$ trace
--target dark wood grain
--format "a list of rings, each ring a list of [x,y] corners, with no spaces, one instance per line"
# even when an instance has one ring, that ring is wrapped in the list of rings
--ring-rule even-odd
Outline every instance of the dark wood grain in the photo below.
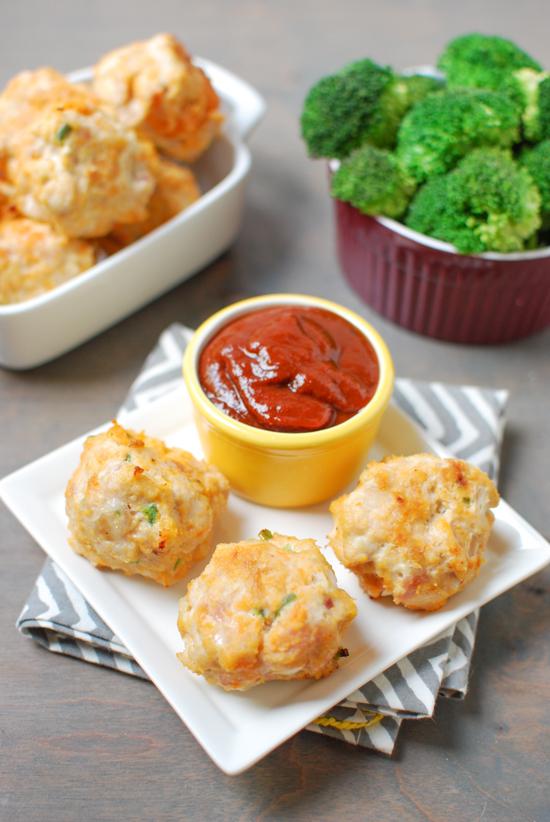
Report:
[[[94,62],[102,50],[164,29],[176,32],[194,52],[214,59],[257,85],[270,105],[264,122],[252,140],[254,163],[242,232],[233,249],[202,273],[101,336],[52,363],[25,373],[0,372],[0,474],[5,474],[111,417],[161,330],[175,319],[192,325],[236,297],[269,291],[298,290],[330,297],[360,311],[378,327],[391,346],[399,375],[502,387],[511,391],[501,481],[502,493],[536,527],[548,533],[550,378],[550,333],[504,347],[461,347],[414,336],[380,319],[358,301],[341,279],[335,259],[324,166],[305,160],[296,123],[305,89],[321,74],[364,54],[399,67],[433,61],[444,40],[469,28],[511,35],[547,65],[550,12],[544,0],[526,0],[523,4],[392,0],[382,3],[215,1],[183,4],[177,0],[157,0],[147,6],[122,0],[26,2],[2,5],[0,82],[22,68],[52,63],[63,71]],[[0,817],[7,820],[222,820],[341,819],[528,822],[549,820],[550,573],[539,574],[483,609],[470,693],[464,703],[441,702],[433,721],[406,724],[393,760],[316,735],[301,733],[241,777],[225,778],[209,760],[154,687],[148,683],[48,653],[18,635],[12,626],[45,557],[34,542],[2,507],[0,521],[2,552],[2,737]]]

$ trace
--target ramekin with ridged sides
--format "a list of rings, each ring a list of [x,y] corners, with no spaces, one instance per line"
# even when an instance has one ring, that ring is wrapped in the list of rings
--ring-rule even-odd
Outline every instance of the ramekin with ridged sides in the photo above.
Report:
[[[393,389],[394,373],[392,359],[386,344],[374,328],[357,314],[331,301],[311,296],[292,294],[273,294],[244,300],[228,306],[207,319],[196,331],[185,352],[183,364],[184,379],[193,405],[195,423],[206,459],[216,465],[225,475],[236,493],[256,503],[277,508],[295,508],[314,504],[336,496],[358,473],[375,438]],[[358,329],[373,346],[379,365],[379,381],[374,395],[367,405],[348,420],[332,427],[313,432],[287,433],[265,430],[248,425],[230,417],[217,408],[204,393],[198,377],[198,362],[204,346],[223,327],[236,318],[254,310],[281,305],[312,306],[330,311],[342,317]]]
[[[452,342],[475,344],[495,344],[508,342],[534,334],[550,325],[550,248],[514,253],[488,253],[477,255],[462,255],[452,246],[419,233],[390,218],[365,216],[350,204],[335,200],[335,216],[338,254],[342,270],[350,285],[368,305],[395,323],[417,333]]]

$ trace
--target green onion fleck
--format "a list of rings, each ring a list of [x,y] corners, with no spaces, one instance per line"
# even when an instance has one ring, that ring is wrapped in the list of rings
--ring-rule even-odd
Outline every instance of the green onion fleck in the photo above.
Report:
[[[127,453],[124,460],[126,462],[131,462],[131,453]]]
[[[175,562],[173,566],[173,570],[175,571],[181,562],[182,557],[179,557]]]
[[[284,607],[292,602],[297,599],[297,595],[295,593],[291,592],[284,597],[274,615],[276,617],[278,616]]]
[[[268,614],[268,610],[264,608],[253,608],[251,611],[252,614],[256,616],[260,617],[264,619],[266,618]]]
[[[468,505],[471,503],[471,498],[469,497],[463,497],[463,502]]]
[[[157,505],[152,503],[143,508],[142,512],[147,519],[150,524],[154,524],[158,519],[159,513]]]
[[[56,133],[55,138],[58,142],[62,143],[69,135],[72,131],[71,125],[67,123],[63,123],[60,127]]]
[[[265,541],[270,540],[273,538],[273,533],[268,529],[261,529],[258,535],[260,539]]]

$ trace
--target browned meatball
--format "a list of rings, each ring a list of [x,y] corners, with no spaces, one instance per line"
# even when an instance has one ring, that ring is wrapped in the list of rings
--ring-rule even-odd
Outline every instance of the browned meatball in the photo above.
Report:
[[[332,569],[312,540],[267,533],[266,538],[219,545],[204,572],[189,584],[186,595],[180,602],[178,625],[185,647],[178,657],[188,668],[227,690],[244,690],[266,681],[325,677],[337,668],[344,629],[357,613],[351,597],[338,587]]]
[[[96,565],[122,571],[126,574],[146,576],[164,585],[171,585],[186,575],[193,564],[204,557],[210,549],[213,528],[216,517],[225,507],[229,484],[216,468],[197,460],[190,454],[179,449],[169,448],[161,441],[126,429],[115,423],[108,431],[88,438],[85,443],[80,463],[66,488],[66,508],[69,522],[70,544],[76,552],[88,558]]]
[[[391,596],[396,603],[412,609],[433,611],[443,606],[449,597],[461,590],[479,571],[494,518],[490,509],[498,504],[499,495],[492,481],[478,468],[458,459],[443,459],[428,453],[404,457],[389,457],[379,462],[371,462],[363,473],[355,490],[332,503],[331,510],[334,517],[334,528],[330,536],[331,545],[341,562],[357,574],[364,589],[372,597]]]

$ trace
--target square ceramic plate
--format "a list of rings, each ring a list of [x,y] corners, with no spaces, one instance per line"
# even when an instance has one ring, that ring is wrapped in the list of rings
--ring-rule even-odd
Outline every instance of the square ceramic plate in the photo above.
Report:
[[[503,501],[499,505],[485,563],[478,578],[437,613],[415,613],[382,601],[372,601],[362,592],[355,577],[339,564],[329,548],[322,548],[334,568],[340,585],[357,600],[358,616],[344,636],[351,655],[341,663],[339,670],[324,680],[268,683],[245,693],[227,693],[184,669],[175,657],[182,644],[176,626],[178,600],[186,588],[186,580],[167,590],[139,577],[129,578],[115,572],[100,572],[68,547],[63,490],[79,459],[84,436],[10,475],[0,483],[0,496],[33,537],[62,568],[121,639],[217,765],[229,775],[242,772],[325,711],[417,647],[425,643],[470,612],[550,563],[550,545]],[[302,537],[314,537],[323,547],[332,522],[326,505],[291,511],[258,507],[231,494],[227,513],[216,541],[234,541],[253,536],[262,528]],[[200,447],[191,417],[190,403],[182,389],[118,418],[128,427],[140,429],[201,456]],[[403,413],[391,406],[384,418],[378,439],[370,456],[378,459],[388,453],[443,452],[437,444],[429,441]],[[205,564],[201,564],[191,576],[196,576]]]

